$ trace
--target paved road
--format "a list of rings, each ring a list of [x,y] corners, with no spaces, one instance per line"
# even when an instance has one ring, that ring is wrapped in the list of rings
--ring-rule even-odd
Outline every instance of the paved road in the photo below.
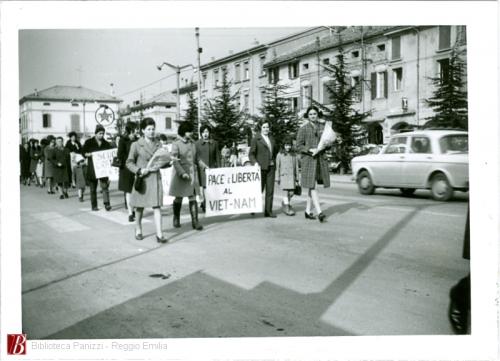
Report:
[[[446,315],[449,288],[468,272],[469,265],[461,256],[468,195],[458,193],[453,201],[444,203],[430,200],[426,191],[420,191],[411,198],[402,197],[397,190],[381,190],[372,196],[360,196],[354,184],[340,177],[332,189],[320,190],[324,211],[328,216],[326,224],[304,219],[305,198],[294,199],[298,215],[290,218],[280,212],[276,220],[248,215],[201,219],[206,229],[199,233],[190,228],[188,215],[184,213],[182,229],[172,232],[171,209],[164,209],[164,228],[173,238],[169,244],[160,245],[155,242],[152,214],[148,213],[144,227],[145,239],[140,242],[133,238],[133,225],[127,222],[121,193],[112,192],[113,212],[90,212],[89,202],[79,203],[74,194],[69,200],[61,200],[34,187],[21,187],[23,327],[30,339],[182,337],[434,334],[451,334]]]

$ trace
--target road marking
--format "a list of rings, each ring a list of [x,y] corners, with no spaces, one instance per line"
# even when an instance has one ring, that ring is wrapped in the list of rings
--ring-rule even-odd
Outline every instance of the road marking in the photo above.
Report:
[[[44,223],[51,228],[59,233],[74,232],[80,231],[89,230],[90,228],[78,222],[57,212],[41,212],[39,213],[34,213],[33,217],[40,221]]]

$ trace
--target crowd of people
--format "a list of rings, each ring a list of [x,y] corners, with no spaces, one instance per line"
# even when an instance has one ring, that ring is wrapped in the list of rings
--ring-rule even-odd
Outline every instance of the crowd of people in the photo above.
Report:
[[[139,124],[128,122],[118,142],[117,154],[112,165],[119,168],[118,190],[123,192],[129,222],[135,222],[135,239],[143,240],[142,221],[144,208],[153,208],[157,242],[164,243],[168,241],[163,234],[161,208],[163,204],[163,193],[160,168],[173,167],[168,194],[173,197],[173,228],[179,228],[183,198],[188,198],[192,229],[203,230],[198,218],[198,197],[201,201],[200,207],[202,212],[206,212],[206,170],[210,168],[236,166],[238,150],[234,143],[230,147],[225,144],[221,150],[218,143],[211,138],[211,127],[205,124],[200,127],[200,140],[194,141],[192,136],[194,129],[190,123],[181,123],[178,128],[178,138],[170,144],[165,134],[157,135],[155,121],[151,118],[145,118]],[[291,200],[294,194],[300,194],[303,187],[307,193],[305,219],[324,221],[325,216],[320,207],[317,185],[330,186],[328,167],[325,155],[316,151],[324,126],[321,111],[314,106],[310,106],[304,116],[306,123],[299,128],[295,142],[290,138],[284,139],[282,149],[278,150],[268,122],[264,121],[258,124],[257,134],[252,139],[249,151],[250,163],[259,165],[261,172],[261,187],[265,196],[264,217],[276,218],[273,209],[274,186],[276,182],[283,192],[282,205],[283,212],[289,216],[295,215]],[[20,146],[21,182],[27,186],[34,184],[47,189],[47,194],[54,194],[58,191],[60,199],[67,199],[69,187],[78,190],[78,200],[83,203],[86,187],[90,188],[90,203],[92,211],[98,211],[97,190],[99,184],[105,211],[112,210],[109,193],[110,182],[108,178],[97,178],[93,164],[92,153],[117,147],[105,139],[105,130],[101,125],[97,125],[93,136],[81,144],[76,133],[69,133],[67,142],[61,137],[48,136],[40,141],[32,139]],[[150,166],[151,159],[160,148],[168,150],[169,159],[160,166]],[[312,211],[312,205],[316,211],[316,216]]]

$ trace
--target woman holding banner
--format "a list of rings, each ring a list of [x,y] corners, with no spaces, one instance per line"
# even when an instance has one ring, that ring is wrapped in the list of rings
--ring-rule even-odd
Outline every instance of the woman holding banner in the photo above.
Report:
[[[307,121],[299,130],[297,136],[296,145],[301,154],[301,186],[309,191],[306,205],[305,216],[306,219],[316,219],[311,210],[311,201],[314,205],[320,222],[324,221],[326,217],[321,210],[316,184],[322,184],[326,188],[330,187],[330,180],[327,160],[323,152],[324,147],[318,147],[323,132],[326,124],[319,121],[322,116],[321,111],[315,106],[310,106],[305,113],[304,117]]]
[[[173,224],[175,228],[180,228],[180,215],[183,197],[188,197],[189,201],[189,207],[193,229],[202,231],[203,227],[198,220],[198,207],[196,197],[199,193],[198,173],[197,168],[200,167],[207,168],[206,164],[199,160],[195,145],[191,139],[191,135],[193,128],[191,124],[187,122],[183,122],[179,125],[178,132],[178,138],[172,145],[172,152],[173,164],[172,179],[169,194],[175,197],[173,204]]]
[[[126,166],[135,176],[134,187],[131,194],[130,203],[136,210],[135,227],[135,237],[138,241],[143,239],[142,228],[142,220],[144,208],[149,207],[153,208],[157,242],[165,244],[168,240],[163,236],[162,227],[162,222],[161,207],[163,204],[163,190],[162,186],[160,168],[169,163],[170,159],[160,166],[156,166],[152,161],[156,156],[159,150],[162,150],[161,143],[155,139],[155,121],[151,118],[144,118],[140,124],[140,129],[143,137],[131,144],[130,151],[126,162]]]

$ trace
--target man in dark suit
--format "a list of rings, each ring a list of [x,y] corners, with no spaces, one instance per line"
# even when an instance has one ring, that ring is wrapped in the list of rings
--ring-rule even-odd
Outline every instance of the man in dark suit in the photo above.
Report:
[[[95,173],[92,157],[92,152],[107,150],[112,148],[110,144],[104,139],[105,130],[103,126],[97,124],[95,131],[95,136],[87,140],[86,141],[83,146],[82,151],[84,155],[88,160],[87,175],[87,180],[90,186],[91,200],[91,206],[93,211],[98,211],[97,202],[97,184],[99,180],[103,195],[103,202],[107,211],[111,210],[109,194],[109,178],[106,177],[97,179]]]
[[[269,122],[263,121],[259,124],[260,134],[258,134],[252,139],[249,153],[249,157],[252,164],[258,163],[261,169],[261,176],[262,192],[265,188],[265,202],[264,215],[265,217],[276,218],[272,211],[275,177],[275,168],[276,148],[274,140],[269,134],[270,130],[270,126]]]

